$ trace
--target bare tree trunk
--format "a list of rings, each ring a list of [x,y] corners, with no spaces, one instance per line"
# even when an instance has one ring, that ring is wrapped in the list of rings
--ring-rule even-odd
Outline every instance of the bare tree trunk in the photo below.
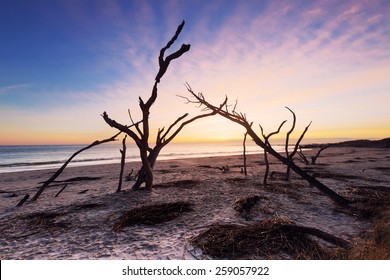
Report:
[[[289,139],[292,132],[294,131],[296,123],[296,116],[295,114],[290,108],[286,107],[292,114],[293,116],[293,123],[291,129],[287,132],[286,136],[285,149],[286,154],[286,158],[289,158],[290,155],[289,150]],[[289,181],[290,177],[290,168],[291,167],[287,166],[286,173],[286,181]]]
[[[243,153],[244,169],[244,175],[247,176],[247,165],[246,150],[246,145],[247,131],[244,135],[243,144]]]
[[[169,136],[167,135],[170,133],[174,126],[189,115],[185,114],[179,118],[164,131],[164,128],[158,130],[155,148],[149,147],[149,133],[150,135],[149,118],[151,107],[157,99],[158,93],[158,84],[165,73],[166,72],[171,61],[178,58],[191,49],[189,44],[182,44],[181,48],[175,52],[165,57],[165,53],[177,39],[185,23],[184,20],[178,27],[175,34],[166,46],[161,49],[158,59],[159,65],[159,70],[155,78],[155,80],[151,95],[146,102],[140,97],[139,100],[139,105],[142,112],[142,120],[136,123],[133,120],[129,111],[129,116],[135,129],[134,131],[128,128],[130,126],[123,125],[109,118],[106,112],[103,112],[102,116],[107,124],[129,135],[135,142],[139,149],[142,165],[137,180],[132,188],[137,190],[145,182],[145,188],[151,189],[153,184],[153,168],[160,150],[172,140],[181,130],[184,126],[200,118],[211,116],[216,114],[215,112],[198,115],[187,121],[183,121],[177,129]]]
[[[263,185],[266,186],[267,184],[267,180],[269,173],[270,168],[269,165],[268,154],[266,150],[264,150],[264,156],[265,166],[266,170],[265,168],[265,173],[263,179]]]
[[[121,163],[119,179],[117,191],[115,192],[120,192],[121,190],[123,178],[124,166],[125,166],[126,150],[126,139],[127,135],[123,138],[122,143],[122,150],[120,150],[121,156]]]
[[[262,135],[264,139],[264,143],[266,147],[267,146],[271,147],[271,145],[269,142],[269,138],[274,135],[279,133],[282,127],[285,123],[288,120],[284,120],[280,125],[277,131],[271,133],[267,135],[264,134],[264,131],[261,125],[259,125],[261,130]],[[263,184],[264,186],[267,185],[267,180],[269,173],[270,167],[268,158],[268,154],[266,149],[264,149],[264,158],[266,167],[265,174],[263,180]]]

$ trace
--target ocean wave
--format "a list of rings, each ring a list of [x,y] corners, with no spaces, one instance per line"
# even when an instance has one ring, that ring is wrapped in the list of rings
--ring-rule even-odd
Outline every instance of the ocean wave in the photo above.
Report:
[[[39,166],[56,165],[60,164],[64,164],[67,160],[55,160],[53,161],[48,161],[28,162],[19,162],[3,164],[0,164],[0,168],[17,167]],[[71,163],[79,163],[96,162],[105,161],[118,160],[121,158],[119,157],[109,157],[105,158],[100,158],[80,159],[76,159],[71,161]]]

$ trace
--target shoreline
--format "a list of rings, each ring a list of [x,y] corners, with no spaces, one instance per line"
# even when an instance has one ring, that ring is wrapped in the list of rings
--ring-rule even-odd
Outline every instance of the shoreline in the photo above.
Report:
[[[42,170],[55,168],[59,168],[76,150],[67,148],[71,147],[85,147],[82,145],[42,145],[30,146],[19,146],[23,149],[20,155],[18,150],[14,150],[15,146],[0,146],[5,151],[0,151],[0,158],[3,153],[4,157],[0,167],[0,173],[19,172],[33,170]],[[241,155],[243,150],[242,143],[236,141],[225,143],[223,149],[218,151],[221,147],[214,143],[201,143],[195,146],[191,143],[178,143],[165,149],[159,156],[159,160],[170,160],[207,157]],[[117,144],[103,145],[87,151],[77,156],[74,160],[70,162],[70,166],[86,166],[104,164],[108,164],[120,162],[119,145]],[[356,148],[390,148],[390,138],[386,138],[379,140],[356,140],[332,143],[314,144],[308,144],[302,145],[302,149],[317,149],[329,146],[333,147]],[[134,162],[140,162],[139,156],[136,148],[130,145],[127,157],[127,161]],[[264,150],[249,141],[247,142],[247,154],[262,154]],[[284,144],[278,144],[273,147],[278,151],[284,152]],[[27,147],[35,147],[31,151]],[[20,158],[15,162],[13,158]],[[31,154],[26,157],[22,155]],[[7,152],[7,147],[11,149]],[[67,147],[64,151],[63,147]]]
[[[363,239],[371,230],[371,222],[359,219],[341,210],[331,201],[294,174],[289,182],[276,178],[269,180],[269,186],[262,186],[262,177],[264,173],[263,154],[248,155],[248,177],[241,173],[242,155],[168,160],[157,160],[155,168],[155,187],[150,191],[131,191],[132,182],[124,181],[123,191],[116,194],[120,163],[77,167],[68,167],[55,182],[47,188],[38,201],[15,207],[26,193],[34,195],[40,182],[47,180],[55,169],[0,174],[0,221],[2,234],[0,238],[0,258],[5,259],[208,259],[213,258],[191,245],[190,240],[214,224],[246,225],[269,218],[279,217],[302,226],[313,227],[343,239],[361,244]],[[330,148],[323,151],[316,164],[312,166],[298,163],[311,174],[318,173],[319,179],[332,189],[349,198],[359,197],[363,190],[369,192],[374,185],[379,191],[390,186],[390,156],[385,149],[345,148]],[[154,225],[132,225],[117,232],[112,229],[123,214],[132,209],[181,201],[188,202],[191,210],[182,213],[172,220]],[[259,196],[259,200],[252,208],[248,220],[237,213],[234,207],[236,200],[249,196]],[[285,172],[285,167],[271,159],[271,171]],[[128,162],[125,168],[125,176],[132,168],[136,171],[140,163]],[[225,173],[217,168],[228,164],[230,171]],[[283,260],[286,256],[277,254],[270,258]],[[67,184],[67,188],[58,196],[54,196]],[[254,255],[249,258],[259,259],[264,257]],[[74,178],[85,178],[82,180],[68,180]],[[316,151],[307,151],[308,156]],[[38,216],[45,220],[36,220]]]

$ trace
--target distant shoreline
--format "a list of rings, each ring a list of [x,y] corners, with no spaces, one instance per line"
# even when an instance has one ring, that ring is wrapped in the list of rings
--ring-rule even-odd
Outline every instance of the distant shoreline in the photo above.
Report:
[[[377,140],[365,140],[367,139],[355,140],[345,141],[336,143],[318,144],[312,144],[302,145],[302,148],[320,148],[328,146],[337,147],[345,147],[366,148],[390,148],[390,138],[383,138],[385,139]]]

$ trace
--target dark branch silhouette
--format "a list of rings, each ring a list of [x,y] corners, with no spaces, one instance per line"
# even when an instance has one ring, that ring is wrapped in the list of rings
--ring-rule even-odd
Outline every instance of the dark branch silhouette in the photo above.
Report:
[[[103,112],[102,116],[106,123],[131,137],[135,142],[140,152],[140,156],[142,164],[141,169],[139,170],[137,179],[132,188],[137,190],[144,182],[147,189],[152,188],[153,182],[153,171],[155,163],[161,150],[176,137],[185,126],[199,119],[211,116],[216,114],[216,112],[210,112],[198,115],[187,120],[188,115],[187,113],[179,117],[165,130],[165,128],[158,129],[156,139],[156,143],[154,147],[149,146],[150,127],[149,122],[150,109],[158,97],[158,85],[163,77],[172,61],[180,57],[185,53],[190,50],[190,44],[183,44],[180,49],[165,57],[165,53],[175,42],[183,29],[185,22],[183,21],[178,27],[174,35],[168,43],[161,50],[158,58],[159,66],[159,70],[156,76],[150,98],[145,102],[140,96],[139,101],[139,105],[142,112],[142,121],[134,122],[129,109],[129,117],[132,124],[132,128],[122,124],[110,118],[106,112]]]
[[[105,143],[109,142],[116,141],[116,137],[122,132],[118,132],[118,133],[111,137],[103,140],[98,140],[87,146],[79,150],[72,155],[47,181],[45,181],[38,191],[31,200],[32,201],[36,201],[43,192],[49,185],[51,183],[60,175],[67,166],[73,159],[75,157],[82,152],[95,146]]]
[[[280,125],[277,131],[271,133],[267,135],[264,134],[264,131],[261,125],[259,125],[260,129],[261,129],[261,133],[264,139],[264,141],[267,146],[271,146],[270,141],[269,143],[269,138],[274,135],[279,133],[282,127],[286,122],[288,120],[284,120]],[[264,157],[266,168],[263,180],[263,184],[264,186],[267,185],[267,180],[269,172],[270,167],[269,166],[268,154],[267,150],[264,149]]]
[[[244,127],[248,133],[248,135],[252,137],[253,141],[265,151],[287,166],[288,166],[295,172],[304,179],[308,181],[309,184],[315,187],[335,202],[340,205],[345,207],[349,205],[350,201],[335,192],[297,166],[291,159],[291,153],[289,157],[285,157],[273,149],[271,145],[266,144],[255,132],[252,127],[245,114],[234,111],[229,111],[227,104],[228,100],[226,96],[223,102],[224,106],[215,106],[207,101],[202,93],[195,94],[191,87],[187,83],[187,89],[191,96],[186,98],[187,101],[196,105],[204,109],[215,113]],[[305,131],[301,136],[297,143],[296,147],[298,147],[299,143],[302,139],[304,134],[307,131],[308,127],[306,127]]]
[[[122,149],[120,150],[121,156],[121,165],[119,178],[118,187],[116,192],[120,192],[122,187],[123,175],[125,163],[126,153],[126,139],[127,135],[123,138],[122,143]]]

